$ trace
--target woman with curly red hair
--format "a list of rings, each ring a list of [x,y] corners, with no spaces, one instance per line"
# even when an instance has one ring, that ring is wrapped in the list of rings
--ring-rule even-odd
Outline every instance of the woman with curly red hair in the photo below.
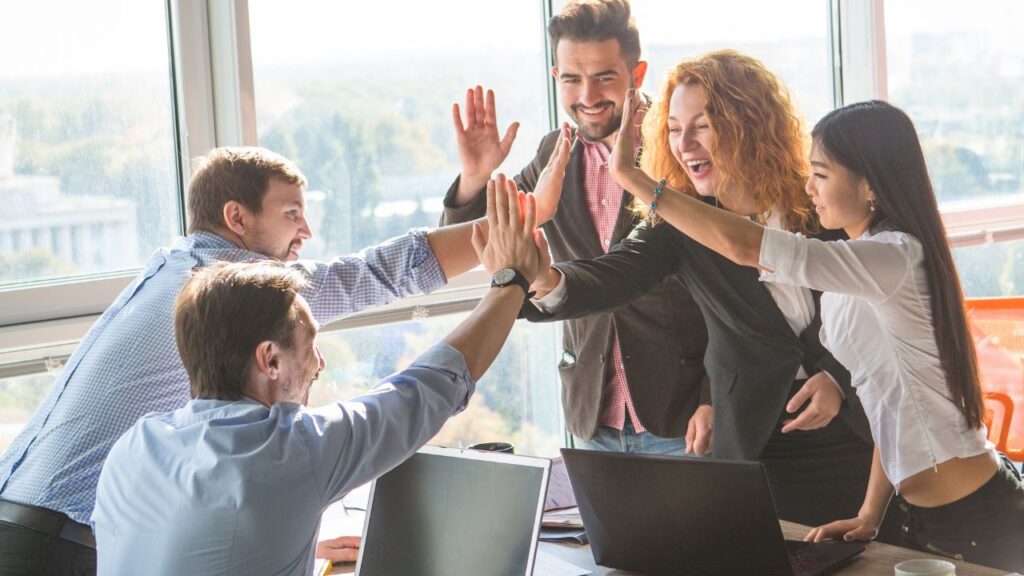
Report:
[[[854,514],[866,489],[871,458],[871,440],[865,416],[849,384],[849,374],[819,342],[818,298],[811,290],[761,281],[756,271],[733,264],[650,214],[624,241],[600,258],[558,264],[534,287],[545,297],[525,311],[532,320],[568,319],[611,310],[644,294],[668,275],[679,274],[705,316],[709,341],[704,363],[710,380],[713,410],[712,455],[722,458],[762,461],[781,518],[807,524],[820,524],[838,514]],[[684,61],[668,72],[659,97],[644,119],[645,147],[641,162],[646,169],[664,179],[657,188],[672,187],[760,223],[793,232],[812,232],[817,226],[802,186],[808,172],[803,126],[785,86],[757,60],[734,51],[720,51]],[[680,87],[690,87],[708,95],[707,111],[683,114],[677,109]],[[642,359],[648,350],[622,350],[627,355]]]

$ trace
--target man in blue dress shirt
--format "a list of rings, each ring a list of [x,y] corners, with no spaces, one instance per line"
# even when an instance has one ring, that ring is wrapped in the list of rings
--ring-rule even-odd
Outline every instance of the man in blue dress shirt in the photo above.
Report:
[[[38,410],[0,459],[0,573],[7,575],[90,574],[95,572],[94,538],[89,526],[100,469],[114,441],[144,414],[179,409],[189,400],[188,378],[174,343],[172,311],[176,295],[193,270],[223,261],[236,262],[271,259],[285,262],[307,278],[302,294],[314,319],[321,324],[408,295],[430,292],[444,285],[447,279],[474,267],[478,261],[470,242],[471,227],[413,231],[353,255],[322,262],[298,261],[299,251],[312,234],[305,217],[303,191],[307,181],[295,165],[279,155],[261,148],[220,148],[198,162],[188,190],[189,234],[155,253],[135,280],[122,292],[86,334]]]
[[[98,542],[98,574],[121,575],[143,570],[149,574],[257,574],[308,575],[312,572],[319,519],[324,509],[352,489],[379,476],[403,461],[438,432],[446,419],[465,408],[477,380],[500,351],[543,258],[529,209],[524,223],[518,215],[518,194],[504,196],[516,204],[496,202],[507,218],[499,225],[492,210],[489,240],[478,239],[483,265],[495,275],[492,287],[471,315],[448,336],[416,359],[409,368],[389,377],[364,396],[314,409],[305,408],[310,387],[325,363],[314,341],[319,326],[302,294],[306,279],[299,271],[274,263],[217,264],[196,273],[182,289],[173,313],[177,344],[189,376],[192,401],[176,411],[145,416],[114,444],[100,476],[93,519]]]

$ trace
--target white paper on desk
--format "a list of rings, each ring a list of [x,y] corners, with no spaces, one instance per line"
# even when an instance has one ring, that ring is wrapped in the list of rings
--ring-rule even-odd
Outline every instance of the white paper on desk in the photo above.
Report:
[[[592,573],[585,569],[570,563],[542,550],[538,550],[535,560],[535,564],[533,572],[533,576],[584,576]]]
[[[542,519],[542,526],[552,528],[562,528],[566,527],[583,528],[582,520],[580,516],[578,507],[574,507],[561,510],[553,511],[544,513]]]
[[[545,512],[564,508],[575,507],[577,504],[563,459],[560,457],[552,459],[547,494],[544,508]]]

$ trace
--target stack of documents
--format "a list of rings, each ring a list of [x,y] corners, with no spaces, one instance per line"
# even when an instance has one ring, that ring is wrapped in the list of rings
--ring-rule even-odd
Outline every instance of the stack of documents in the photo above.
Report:
[[[564,461],[560,457],[552,460],[551,470],[541,530],[539,539],[544,541],[571,542],[586,544],[588,541],[565,467]]]

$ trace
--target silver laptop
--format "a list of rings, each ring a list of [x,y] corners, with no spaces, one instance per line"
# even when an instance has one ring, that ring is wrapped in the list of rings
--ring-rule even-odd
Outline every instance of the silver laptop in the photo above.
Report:
[[[415,575],[430,576],[477,576],[485,574],[528,576],[533,573],[551,460],[498,453],[426,446],[400,465],[375,481],[371,490],[356,573],[364,576]]]

